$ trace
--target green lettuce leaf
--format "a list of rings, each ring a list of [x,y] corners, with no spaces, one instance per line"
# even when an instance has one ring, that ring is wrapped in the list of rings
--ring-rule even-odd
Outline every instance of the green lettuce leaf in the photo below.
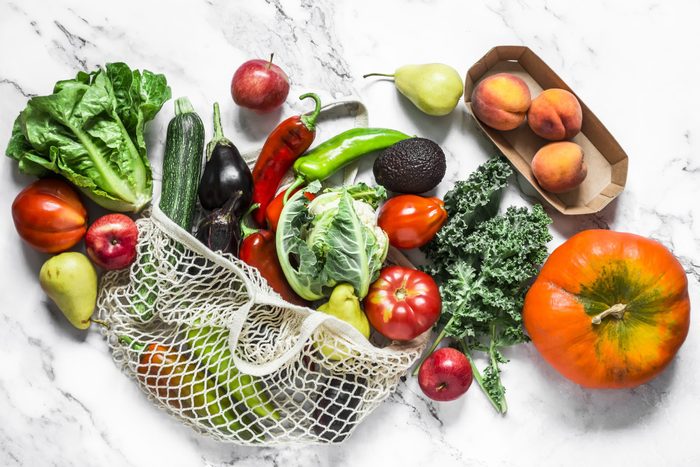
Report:
[[[89,74],[80,71],[75,79],[58,81],[52,95],[33,97],[16,119],[6,155],[18,161],[20,170],[25,173],[42,176],[52,172],[62,175],[88,196],[107,209],[118,211],[139,211],[150,201],[152,194],[152,178],[145,145],[144,124],[152,119],[171,94],[164,76],[147,72],[131,71],[124,63],[116,63]]]

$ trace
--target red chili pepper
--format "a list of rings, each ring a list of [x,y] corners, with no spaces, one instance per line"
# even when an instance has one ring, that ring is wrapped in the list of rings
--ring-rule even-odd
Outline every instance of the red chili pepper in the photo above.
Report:
[[[265,215],[269,229],[276,232],[281,212],[284,206],[284,198],[288,189],[278,194],[267,207]],[[315,198],[315,194],[307,191],[304,195],[308,200],[312,200]],[[288,195],[290,196],[300,189],[302,187],[297,187]]]
[[[321,104],[320,99],[316,94],[308,93],[300,96],[300,99],[311,98],[315,100],[315,110],[309,115],[293,116],[280,123],[267,138],[252,172],[254,184],[252,202],[259,204],[259,208],[253,213],[254,220],[260,225],[264,225],[266,209],[274,197],[284,174],[290,169],[296,159],[308,149],[315,137],[315,122],[320,112]]]
[[[245,236],[240,246],[239,253],[239,258],[247,264],[256,268],[269,284],[282,298],[291,303],[308,307],[309,303],[295,293],[287,281],[278,259],[275,242],[275,237],[274,233],[268,230],[257,230],[251,229],[242,222],[241,226]]]

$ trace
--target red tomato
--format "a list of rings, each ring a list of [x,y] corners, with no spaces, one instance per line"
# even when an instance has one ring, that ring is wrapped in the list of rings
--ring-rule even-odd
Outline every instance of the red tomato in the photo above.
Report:
[[[431,240],[447,220],[447,214],[442,200],[436,197],[427,198],[416,195],[407,194],[397,196],[390,199],[381,207],[378,217],[378,226],[387,233],[391,245],[397,248],[408,249],[422,247]]]
[[[276,195],[275,197],[268,206],[265,214],[270,231],[276,232],[280,216],[284,205],[283,201],[284,195],[287,190],[285,190]],[[304,196],[311,201],[316,196],[312,193],[307,192]],[[290,195],[290,196],[295,193],[301,188],[297,188]]]
[[[438,287],[434,280],[427,274],[421,271],[397,266],[390,266],[383,268],[378,279],[371,286],[368,294],[364,301],[365,312],[372,326],[380,333],[390,339],[404,341],[413,339],[427,330],[438,320],[441,310],[441,299]]]
[[[12,205],[12,213],[15,226],[19,236],[37,250],[47,253],[55,253],[67,250],[80,241],[87,229],[87,213],[78,195],[72,187],[62,180],[56,179],[41,179],[31,184],[18,194]]]

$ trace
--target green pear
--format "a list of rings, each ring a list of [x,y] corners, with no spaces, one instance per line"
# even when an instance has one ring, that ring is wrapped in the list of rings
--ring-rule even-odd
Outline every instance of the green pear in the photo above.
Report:
[[[45,262],[40,271],[40,284],[45,292],[63,313],[73,326],[79,329],[87,329],[90,325],[90,320],[96,304],[97,292],[97,276],[94,268],[88,258],[80,252],[67,252],[54,256]]]
[[[318,311],[324,312],[350,324],[367,338],[369,338],[370,332],[370,326],[367,318],[360,305],[359,299],[355,296],[353,286],[349,284],[339,284],[333,290],[328,302],[318,307]],[[321,352],[328,358],[332,360],[339,360],[345,355],[350,353],[349,349],[345,349],[343,344],[337,344],[342,348],[338,349],[334,348],[329,345],[322,345],[320,348]],[[336,351],[343,350],[343,352]]]
[[[447,65],[438,63],[430,63],[432,64],[406,65],[397,69],[394,74],[371,73],[363,76],[365,78],[371,76],[379,76],[392,77],[398,90],[412,102],[421,111],[432,116],[443,116],[449,114],[457,105],[463,93],[463,82],[458,72],[453,68]]]

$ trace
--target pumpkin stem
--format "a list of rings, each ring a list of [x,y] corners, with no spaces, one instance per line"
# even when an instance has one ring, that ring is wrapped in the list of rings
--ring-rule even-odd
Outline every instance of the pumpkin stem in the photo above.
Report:
[[[618,319],[622,319],[627,306],[627,304],[618,303],[612,306],[604,311],[593,317],[591,321],[593,325],[601,324],[603,318],[611,315]]]

